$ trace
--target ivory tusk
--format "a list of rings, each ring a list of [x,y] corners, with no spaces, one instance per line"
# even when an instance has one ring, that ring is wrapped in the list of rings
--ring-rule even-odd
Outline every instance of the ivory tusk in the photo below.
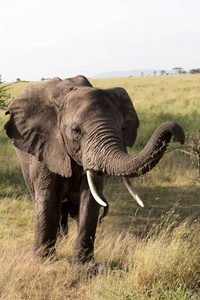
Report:
[[[144,205],[142,201],[139,197],[137,193],[133,187],[131,181],[130,182],[129,178],[123,177],[123,180],[126,187],[131,195],[141,207],[144,207]]]
[[[107,203],[106,203],[100,198],[98,194],[95,186],[93,180],[93,176],[91,171],[88,170],[86,171],[88,183],[91,193],[93,197],[99,205],[106,207],[107,205]]]

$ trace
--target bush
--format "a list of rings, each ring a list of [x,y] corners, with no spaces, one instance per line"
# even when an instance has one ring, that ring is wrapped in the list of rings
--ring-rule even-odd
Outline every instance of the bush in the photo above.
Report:
[[[8,86],[10,86],[10,84],[6,85],[2,85],[2,83],[0,83],[0,109],[6,109],[8,102],[7,104],[7,100],[10,98],[10,94],[8,94]]]

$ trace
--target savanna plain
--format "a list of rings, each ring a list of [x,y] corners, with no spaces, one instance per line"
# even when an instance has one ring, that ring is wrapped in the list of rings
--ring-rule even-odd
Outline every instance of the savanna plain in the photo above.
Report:
[[[48,259],[42,263],[33,257],[32,248],[34,237],[34,216],[32,200],[24,182],[21,172],[20,165],[10,141],[5,134],[3,126],[8,117],[4,115],[4,111],[0,109],[0,299],[10,300],[19,299],[170,299],[200,299],[200,178],[198,166],[198,156],[195,151],[200,149],[200,75],[177,75],[175,76],[137,77],[110,79],[94,79],[90,80],[94,87],[105,88],[119,86],[125,88],[131,97],[140,120],[140,125],[135,145],[130,151],[137,152],[143,148],[154,131],[160,124],[168,120],[175,121],[181,125],[186,135],[186,143],[183,147],[176,143],[171,143],[167,152],[158,165],[149,173],[141,177],[132,180],[133,184],[144,203],[144,208],[139,207],[126,190],[120,178],[105,176],[105,184],[104,193],[110,205],[108,216],[98,225],[95,246],[95,259],[99,266],[97,274],[91,272],[92,266],[72,268],[71,263],[74,242],[76,238],[77,225],[74,221],[70,221],[69,235],[63,238],[59,238],[57,244],[57,259]],[[9,86],[10,100],[28,85],[36,83],[19,82]]]

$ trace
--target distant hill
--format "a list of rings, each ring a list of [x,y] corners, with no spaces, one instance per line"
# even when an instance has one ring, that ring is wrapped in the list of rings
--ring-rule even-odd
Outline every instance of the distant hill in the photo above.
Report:
[[[100,73],[92,77],[93,78],[112,78],[127,77],[131,77],[129,76],[135,77],[142,76],[143,73],[143,76],[154,76],[154,72],[156,72],[155,76],[156,75],[161,75],[161,70],[147,70],[140,69],[142,70],[138,70],[122,71],[116,71],[110,72]],[[174,70],[165,70],[166,72],[165,74],[175,75],[176,73],[176,71]]]

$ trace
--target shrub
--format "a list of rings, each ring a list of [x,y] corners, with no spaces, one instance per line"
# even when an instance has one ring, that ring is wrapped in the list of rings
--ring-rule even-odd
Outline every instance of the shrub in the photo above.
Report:
[[[7,105],[7,101],[10,97],[10,94],[8,94],[8,86],[10,86],[10,84],[6,85],[2,85],[2,83],[0,83],[0,109],[6,109]]]

